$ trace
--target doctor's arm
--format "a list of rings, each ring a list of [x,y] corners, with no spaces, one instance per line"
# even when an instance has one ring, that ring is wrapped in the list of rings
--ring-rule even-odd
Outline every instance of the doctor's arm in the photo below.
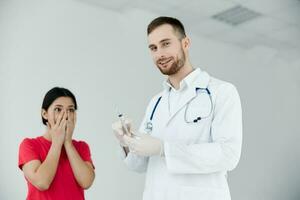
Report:
[[[149,157],[136,155],[130,152],[129,148],[124,140],[125,134],[123,129],[122,129],[120,121],[116,121],[118,122],[113,123],[112,128],[115,134],[115,137],[118,139],[119,143],[119,149],[118,147],[119,154],[128,168],[133,171],[135,171],[141,173],[146,172],[147,168],[148,162]],[[132,132],[132,126],[131,124],[127,119],[125,123],[130,132]],[[140,128],[141,131],[143,129],[143,125],[145,122],[145,117]]]
[[[130,152],[124,160],[124,162],[129,169],[137,172],[142,173],[146,172],[148,163],[149,157],[141,156],[131,153]]]
[[[242,140],[242,113],[240,99],[237,91],[233,85],[227,85],[226,88],[220,88],[220,91],[216,99],[215,110],[211,127],[211,131],[212,141],[205,143],[186,144],[180,143],[174,143],[164,142],[164,150],[165,158],[168,170],[173,173],[189,173],[191,174],[198,173],[202,174],[211,173],[222,171],[231,171],[236,167],[240,159]]]
[[[129,169],[136,172],[142,173],[146,172],[148,164],[149,158],[148,156],[144,156],[133,154],[135,153],[130,152],[129,148],[127,146],[128,152],[128,153],[125,159],[124,158],[124,162]],[[146,122],[146,115],[145,115],[139,128],[139,132],[144,132],[144,126]]]

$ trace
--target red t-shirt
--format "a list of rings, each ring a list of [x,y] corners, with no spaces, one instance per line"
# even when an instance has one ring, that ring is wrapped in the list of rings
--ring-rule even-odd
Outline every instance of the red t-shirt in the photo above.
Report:
[[[57,169],[56,174],[48,190],[40,191],[27,180],[28,189],[27,200],[84,200],[84,190],[80,187],[75,178],[70,164],[66,153],[64,147],[62,147],[60,158]],[[21,171],[24,164],[32,160],[39,160],[42,162],[45,160],[52,143],[46,139],[42,136],[39,137],[30,139],[28,138],[24,139],[20,145],[19,150],[19,162],[18,164]],[[73,144],[79,154],[84,161],[88,161],[92,163],[90,151],[88,144],[82,141],[72,140]]]

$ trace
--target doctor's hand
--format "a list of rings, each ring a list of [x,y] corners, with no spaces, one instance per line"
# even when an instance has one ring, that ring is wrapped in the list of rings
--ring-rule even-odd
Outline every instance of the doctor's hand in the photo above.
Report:
[[[112,128],[116,138],[117,138],[119,142],[122,147],[127,147],[127,145],[124,140],[124,135],[126,135],[126,133],[124,129],[123,130],[122,125],[120,121],[119,120],[117,121],[112,124]],[[129,132],[132,132],[131,127],[132,127],[131,120],[125,120],[125,125],[126,125]]]
[[[131,153],[142,156],[151,156],[158,155],[163,156],[164,149],[163,148],[163,141],[150,135],[146,134],[141,134],[133,137],[129,137],[126,135],[124,135],[124,140],[125,144],[127,144]]]

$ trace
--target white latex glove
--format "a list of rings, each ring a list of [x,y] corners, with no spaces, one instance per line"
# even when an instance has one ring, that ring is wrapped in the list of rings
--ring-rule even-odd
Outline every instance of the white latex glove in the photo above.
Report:
[[[127,147],[127,145],[124,140],[124,135],[126,135],[125,130],[123,130],[121,122],[119,120],[117,121],[112,124],[112,128],[116,138],[117,138],[119,142],[122,147]],[[131,126],[132,128],[131,121],[132,120],[125,120],[125,124],[130,132],[131,132]]]
[[[136,135],[133,137],[129,137],[126,135],[124,135],[124,141],[126,145],[128,145],[130,152],[141,156],[151,156],[158,155],[163,156],[163,151],[164,153],[163,146],[163,141],[152,136],[147,134],[139,134],[141,135]]]

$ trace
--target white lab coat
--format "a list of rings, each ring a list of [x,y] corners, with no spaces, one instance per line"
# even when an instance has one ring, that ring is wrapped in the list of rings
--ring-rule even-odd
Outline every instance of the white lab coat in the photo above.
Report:
[[[190,87],[186,89],[183,96],[180,101],[176,112],[170,116],[168,110],[168,94],[169,90],[166,89],[151,100],[147,108],[145,116],[140,128],[140,132],[145,132],[146,121],[148,122],[154,106],[160,96],[163,96],[156,110],[152,121],[153,125],[153,129],[151,135],[164,141],[164,157],[157,156],[147,157],[137,156],[130,152],[124,160],[127,166],[134,171],[142,172],[146,172],[146,176],[145,187],[143,195],[143,200],[231,200],[229,189],[227,182],[227,171],[233,170],[237,165],[240,158],[242,139],[242,114],[240,100],[237,90],[232,84],[210,77],[206,72],[196,69],[200,71]],[[208,118],[204,119],[197,123],[186,123],[184,119],[184,115],[187,104],[196,94],[195,87],[208,88],[211,92],[213,104],[213,114]],[[202,108],[207,107],[209,102],[197,102],[197,97],[191,102],[189,110],[189,115],[196,115]]]

